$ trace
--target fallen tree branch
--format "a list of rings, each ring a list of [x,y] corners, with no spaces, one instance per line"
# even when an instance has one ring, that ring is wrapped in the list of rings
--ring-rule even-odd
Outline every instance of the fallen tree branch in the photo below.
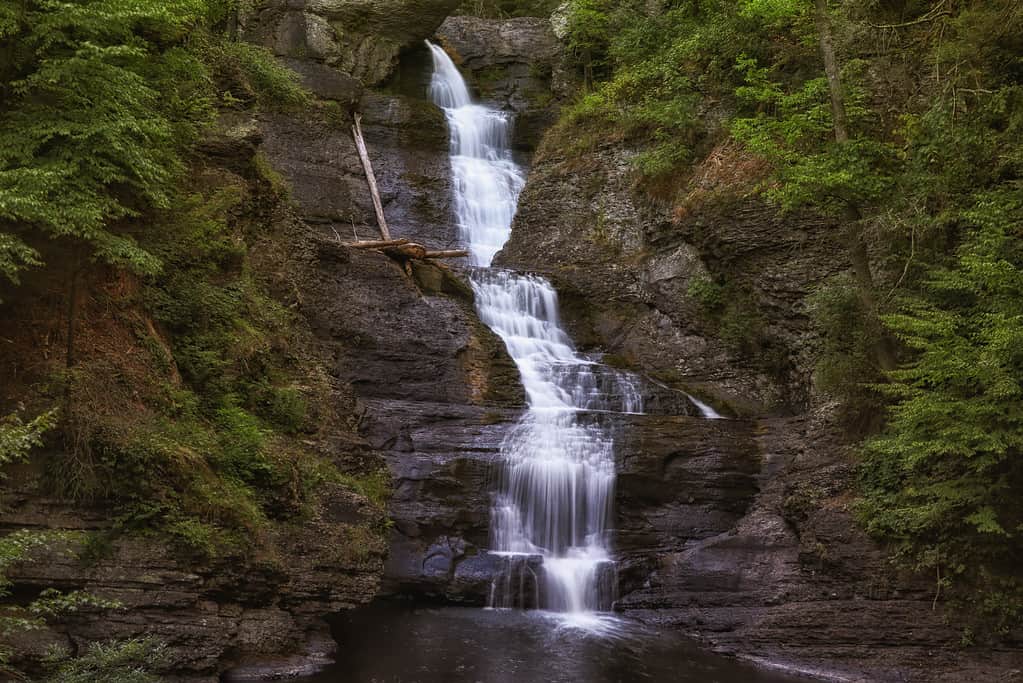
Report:
[[[437,251],[427,251],[424,258],[456,258],[467,257],[470,255],[468,250],[441,250]]]
[[[390,235],[377,186],[375,177],[361,130],[361,114],[355,114],[352,129],[353,135],[362,163],[374,206],[381,234],[384,240],[391,240]]]
[[[381,251],[389,256],[400,260],[423,259],[426,257],[427,251],[425,247],[421,245],[413,243],[405,244],[381,248]]]
[[[404,245],[410,243],[410,239],[400,238],[399,239],[377,240],[370,240],[344,244],[344,246],[354,249],[378,249]]]
[[[385,240],[370,240],[342,244],[347,248],[356,249],[371,249],[380,251],[388,256],[399,260],[426,259],[460,258],[469,256],[469,251],[461,249],[449,250],[429,250],[423,245],[412,242],[406,238]]]

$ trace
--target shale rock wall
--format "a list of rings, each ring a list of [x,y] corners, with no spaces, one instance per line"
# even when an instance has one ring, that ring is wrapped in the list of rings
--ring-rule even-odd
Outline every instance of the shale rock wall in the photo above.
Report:
[[[489,534],[489,476],[506,429],[515,422],[525,401],[517,371],[499,339],[475,317],[472,293],[456,264],[411,263],[408,270],[380,253],[344,250],[336,242],[376,236],[375,218],[346,115],[335,121],[312,112],[302,117],[280,115],[261,118],[267,157],[293,188],[299,214],[324,246],[296,255],[292,270],[311,273],[294,287],[317,335],[335,348],[337,373],[359,395],[359,433],[385,457],[394,479],[389,511],[393,524],[382,592],[408,594],[482,605],[488,592],[492,561],[480,554]],[[432,248],[449,248],[457,244],[450,180],[448,131],[442,112],[426,99],[433,62],[419,36],[408,48],[382,88],[357,87],[339,101],[313,71],[300,69],[312,90],[361,114],[363,128],[392,235],[410,238]],[[438,22],[421,27],[432,32]]]
[[[635,153],[620,142],[594,142],[592,132],[560,124],[542,139],[523,194],[510,241],[497,259],[497,264],[544,273],[558,286],[569,332],[584,348],[605,353],[625,367],[701,398],[732,419],[637,416],[624,426],[619,463],[616,546],[620,562],[620,611],[654,623],[676,626],[726,652],[845,680],[950,680],[1008,670],[1012,652],[960,653],[956,648],[960,636],[933,607],[934,583],[893,572],[884,553],[864,535],[853,518],[855,461],[833,415],[835,407],[812,385],[818,338],[807,312],[809,295],[818,284],[849,267],[830,221],[815,215],[780,215],[753,194],[757,164],[729,145],[718,146],[694,169],[685,200],[676,206],[654,200],[637,183],[630,161]],[[749,327],[732,336],[703,307],[695,283],[728,280]]]

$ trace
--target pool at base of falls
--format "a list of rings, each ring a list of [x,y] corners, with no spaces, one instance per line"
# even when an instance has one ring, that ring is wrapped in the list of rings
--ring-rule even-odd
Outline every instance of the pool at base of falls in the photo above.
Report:
[[[310,683],[640,683],[795,683],[799,679],[705,651],[680,635],[608,614],[579,615],[575,618],[594,621],[580,629],[568,616],[540,611],[483,610],[472,608],[417,606],[411,603],[382,601],[338,615],[333,626],[338,645],[338,662],[313,677],[298,679]]]

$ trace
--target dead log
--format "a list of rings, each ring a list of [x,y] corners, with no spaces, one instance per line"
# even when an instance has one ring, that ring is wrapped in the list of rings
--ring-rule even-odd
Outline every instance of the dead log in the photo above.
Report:
[[[468,250],[441,250],[437,251],[427,251],[424,257],[430,259],[445,258],[455,258],[468,257],[470,254]]]
[[[429,250],[421,244],[415,243],[406,238],[385,240],[370,240],[347,243],[342,246],[353,249],[371,249],[378,250],[393,258],[400,260],[458,258],[466,257],[470,255],[468,250]]]
[[[406,238],[398,238],[400,239],[380,240],[368,240],[349,243],[345,243],[344,246],[354,249],[377,249],[404,245],[410,243],[410,240]]]
[[[390,257],[401,260],[422,259],[426,257],[427,252],[426,248],[421,245],[412,243],[382,248],[381,251]]]
[[[355,114],[352,129],[353,135],[362,163],[373,202],[381,234],[384,240],[391,240],[375,177],[361,130],[361,114]]]

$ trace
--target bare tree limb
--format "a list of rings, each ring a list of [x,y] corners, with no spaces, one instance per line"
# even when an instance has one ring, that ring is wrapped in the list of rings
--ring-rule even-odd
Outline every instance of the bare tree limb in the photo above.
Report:
[[[360,156],[372,198],[382,238],[386,240],[391,239],[370,159],[361,130],[361,114],[355,114],[352,130],[357,149]]]

